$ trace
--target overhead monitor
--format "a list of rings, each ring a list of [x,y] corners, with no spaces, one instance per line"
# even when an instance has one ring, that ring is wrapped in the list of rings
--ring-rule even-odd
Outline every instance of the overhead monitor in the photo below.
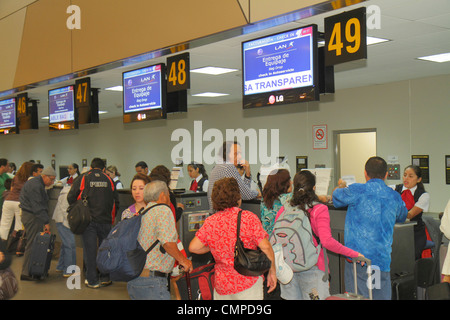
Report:
[[[59,130],[78,129],[77,117],[74,106],[74,87],[71,85],[59,88],[51,90],[50,89],[48,93],[49,105],[49,129],[53,131],[54,130]]]
[[[17,112],[16,107],[16,98],[9,98],[11,99],[0,100],[0,134],[7,134],[18,133],[16,113]]]
[[[122,74],[123,89],[123,122],[125,123],[157,119],[166,119],[166,92],[165,65],[163,63],[125,72]]]
[[[317,31],[317,25],[307,26],[271,35],[248,41],[242,43],[243,87],[243,109],[319,100],[318,74]]]

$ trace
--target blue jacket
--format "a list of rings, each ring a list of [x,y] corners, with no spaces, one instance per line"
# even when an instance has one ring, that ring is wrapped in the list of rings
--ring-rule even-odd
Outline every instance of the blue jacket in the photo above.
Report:
[[[371,179],[364,184],[356,183],[351,185],[346,188],[336,189],[333,193],[333,204],[336,208],[348,206],[345,224],[345,246],[361,253],[367,258],[372,259],[372,265],[380,267],[380,271],[389,272],[390,268],[394,224],[405,222],[407,215],[407,209],[400,195],[395,191],[386,185],[384,181],[380,179]]]

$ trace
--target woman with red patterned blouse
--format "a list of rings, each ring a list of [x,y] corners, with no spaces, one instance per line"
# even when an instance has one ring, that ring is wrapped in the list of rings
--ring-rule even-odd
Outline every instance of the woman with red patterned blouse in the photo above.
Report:
[[[217,212],[207,218],[205,222],[189,245],[189,249],[191,253],[201,254],[211,251],[216,263],[215,268],[214,300],[231,299],[254,300],[263,299],[263,276],[257,277],[240,275],[234,268],[234,252],[236,239],[237,221],[237,215],[240,210],[241,198],[238,184],[234,178],[224,178],[215,182],[212,194],[213,207]],[[241,216],[240,237],[246,248],[255,249],[259,247],[268,257],[272,262],[272,266],[268,274],[267,284],[269,288],[267,292],[272,292],[276,287],[277,282],[273,251],[269,241],[267,232],[263,229],[259,218],[252,212],[243,210]]]

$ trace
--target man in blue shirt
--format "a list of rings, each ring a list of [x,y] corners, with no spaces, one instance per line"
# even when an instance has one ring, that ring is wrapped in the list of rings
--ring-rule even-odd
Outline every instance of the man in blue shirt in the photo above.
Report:
[[[373,269],[379,269],[380,278],[375,280],[375,285],[373,289],[373,299],[391,300],[391,292],[390,267],[394,225],[405,221],[407,216],[407,209],[399,194],[385,184],[384,180],[387,176],[387,165],[384,159],[377,157],[371,157],[365,165],[366,184],[355,183],[345,188],[341,183],[332,195],[333,204],[336,208],[348,206],[345,224],[345,246],[359,252],[372,261]],[[368,297],[367,277],[367,266],[358,267],[358,293]],[[346,263],[345,270],[345,286],[347,292],[354,292],[353,267],[351,263]],[[377,277],[376,271],[373,277]]]

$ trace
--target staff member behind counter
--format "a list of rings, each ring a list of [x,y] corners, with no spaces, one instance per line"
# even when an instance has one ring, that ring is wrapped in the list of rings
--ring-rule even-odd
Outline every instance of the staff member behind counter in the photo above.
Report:
[[[399,184],[395,186],[395,190],[400,194],[408,210],[407,218],[417,223],[414,227],[414,235],[415,257],[416,260],[421,257],[427,241],[426,228],[422,218],[422,213],[428,211],[430,198],[429,194],[425,190],[422,180],[422,174],[421,169],[417,166],[411,165],[405,168],[403,176],[403,184]]]
[[[235,178],[238,183],[239,188],[242,200],[250,200],[261,196],[260,192],[251,189],[251,172],[249,162],[243,159],[242,160],[240,144],[236,141],[225,141],[220,150],[218,156],[218,162],[212,170],[210,176],[208,190],[207,192],[210,211],[212,214],[214,211],[211,198],[213,188],[215,182],[221,179],[230,177]],[[239,163],[244,167],[245,175],[243,180],[236,167]]]

